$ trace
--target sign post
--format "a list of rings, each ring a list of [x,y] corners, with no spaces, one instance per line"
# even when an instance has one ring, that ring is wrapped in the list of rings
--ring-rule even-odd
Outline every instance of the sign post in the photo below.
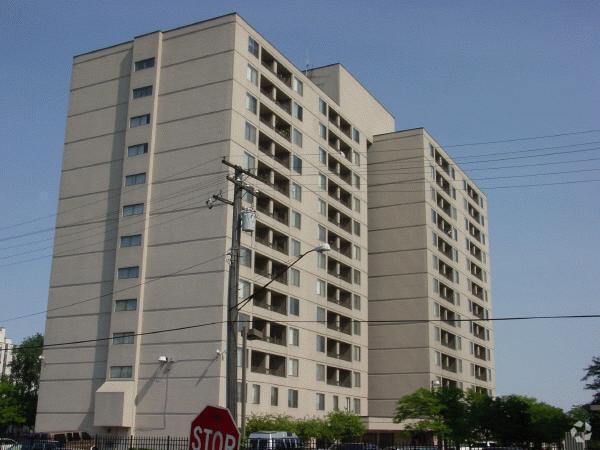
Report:
[[[192,421],[191,425],[189,441],[189,450],[238,450],[240,445],[240,434],[234,421],[228,409],[220,407],[210,406],[206,406],[198,416]]]

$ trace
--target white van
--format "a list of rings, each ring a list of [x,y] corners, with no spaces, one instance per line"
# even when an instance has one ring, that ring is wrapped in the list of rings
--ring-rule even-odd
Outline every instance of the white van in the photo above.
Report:
[[[293,432],[271,431],[260,431],[258,432],[254,432],[249,435],[247,447],[248,450],[288,450],[297,449],[301,446],[300,439]]]

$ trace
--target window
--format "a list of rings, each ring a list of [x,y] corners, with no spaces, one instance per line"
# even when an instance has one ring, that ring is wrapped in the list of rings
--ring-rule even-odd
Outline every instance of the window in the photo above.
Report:
[[[127,311],[133,311],[137,309],[137,299],[123,299],[121,300],[116,300],[115,305],[115,310],[116,312]]]
[[[251,291],[251,286],[249,282],[244,280],[240,280],[239,283],[239,287],[238,298],[240,299],[244,299],[246,298],[250,295]]]
[[[298,408],[298,391],[293,389],[288,389],[288,407],[291,408]]]
[[[304,120],[303,119],[303,109],[300,105],[295,102],[293,102],[292,107],[292,116],[300,121]]]
[[[244,328],[250,328],[251,326],[251,319],[249,315],[241,312],[238,314],[237,325],[237,330],[238,332],[242,332]],[[248,357],[246,361],[249,361]]]
[[[355,269],[353,271],[354,279],[354,283],[357,285],[361,285],[361,273],[359,270]]]
[[[325,227],[321,225],[318,225],[318,240],[322,242],[327,242],[327,231]]]
[[[325,381],[325,365],[321,364],[316,364],[316,381]]]
[[[114,345],[125,344],[133,344],[134,342],[134,332],[121,332],[117,333],[113,333],[113,343]]]
[[[302,96],[303,94],[303,83],[298,78],[294,76],[292,80],[292,87],[295,92]]]
[[[360,143],[360,131],[355,128],[353,128],[352,131],[352,137],[355,142]]]
[[[319,154],[318,152],[319,158],[319,162],[323,164],[327,164],[327,152],[323,148],[319,147]]]
[[[143,114],[145,115],[135,116],[130,118],[130,128],[146,125],[150,123],[150,114]]]
[[[318,210],[320,215],[326,216],[327,214],[327,205],[325,201],[319,198],[318,201]]]
[[[325,324],[326,320],[326,312],[325,308],[317,306],[316,313],[316,319],[318,323]]]
[[[125,279],[138,278],[139,276],[139,266],[130,266],[132,267],[128,267],[120,268],[118,270],[118,279]]]
[[[318,279],[316,283],[316,293],[318,296],[325,297],[326,295],[326,285],[325,281]]]
[[[353,321],[353,334],[359,336],[361,335],[361,323],[362,322],[354,320],[356,321]]]
[[[245,139],[253,143],[256,143],[256,134],[257,130],[256,129],[253,125],[246,121],[245,126]]]
[[[153,57],[154,58],[143,59],[145,60],[140,60],[135,62],[135,71],[143,70],[146,69],[151,68],[155,66],[155,58]]]
[[[360,399],[354,398],[353,401],[353,410],[355,414],[360,414],[361,410],[361,403]]]
[[[361,310],[361,298],[359,295],[355,294],[353,296],[353,305],[354,309],[359,310]]]
[[[291,256],[299,256],[301,253],[301,245],[300,241],[296,240],[292,238],[291,241]]]
[[[293,130],[292,137],[292,142],[296,145],[300,147],[302,147],[303,143],[303,137],[302,133],[298,130],[294,128]]]
[[[237,367],[243,367],[244,357],[243,352],[243,348],[238,346],[237,351]],[[249,362],[248,353],[248,349],[246,349],[246,353],[245,358],[246,367],[248,367],[248,360]],[[240,325],[238,322],[238,327],[239,329]]]
[[[244,153],[243,164],[243,168],[247,170],[251,171],[255,169],[255,157],[246,152]]]
[[[360,223],[356,221],[354,221],[353,224],[353,230],[355,235],[360,236],[361,232],[360,227]]]
[[[123,207],[123,217],[135,215],[140,215],[144,213],[144,204],[142,203],[138,203],[140,204],[127,205]]]
[[[152,95],[153,91],[153,87],[151,84],[150,86],[146,86],[138,88],[133,89],[132,94],[134,99],[150,96]]]
[[[290,358],[288,358],[287,375],[288,376],[294,377],[298,377],[299,375],[299,363],[298,359]]]
[[[144,144],[140,144],[129,146],[128,149],[128,157],[130,157],[148,153],[148,143],[142,143]]]
[[[292,315],[299,316],[300,312],[299,301],[297,298],[289,297],[288,306],[289,314]]]
[[[325,337],[323,336],[317,335],[316,338],[316,351],[322,353],[326,352],[325,351]]]
[[[327,128],[324,124],[320,123],[319,124],[319,136],[324,139],[327,139]]]
[[[317,267],[321,269],[326,269],[326,258],[325,254],[318,252],[316,253],[317,263]]]
[[[122,236],[120,240],[120,245],[122,248],[140,246],[141,244],[142,238],[141,234],[136,234],[138,235],[134,235]]]
[[[245,247],[241,246],[240,249],[239,261],[241,266],[242,265],[248,267],[252,267],[252,251],[249,249]]]
[[[359,372],[354,372],[353,375],[353,379],[354,377],[353,383],[354,387],[361,387],[361,373]]]
[[[254,114],[257,114],[257,99],[252,95],[248,93],[246,95],[246,109]]]
[[[358,189],[360,189],[360,184],[361,186],[360,179],[359,175],[355,174],[352,175],[353,179],[353,186],[357,188]]]
[[[361,361],[361,348],[358,346],[353,346],[353,360],[356,361]]]
[[[327,104],[323,99],[319,98],[319,110],[321,114],[326,115],[327,115]]]
[[[346,411],[350,411],[351,405],[351,398],[349,397],[345,397],[345,409]]]
[[[299,346],[299,330],[295,328],[290,327],[289,329],[288,327],[288,344],[294,346]]]
[[[132,378],[132,366],[111,366],[110,371],[110,378]]]
[[[292,158],[292,170],[297,173],[300,174],[302,174],[302,160],[298,157],[294,155]]]
[[[290,284],[294,286],[299,287],[300,285],[300,274],[299,270],[294,268],[290,268],[289,270],[289,274]]]
[[[249,36],[248,41],[248,51],[253,55],[258,58],[259,52],[259,46],[258,42],[253,39],[253,38]]]
[[[255,404],[260,404],[260,385],[254,384],[252,386],[252,403]]]
[[[316,409],[320,411],[326,410],[325,409],[325,394],[321,393],[316,393]]]
[[[318,177],[318,188],[323,191],[327,189],[327,178],[325,175],[321,174],[319,174]]]
[[[278,395],[279,391],[278,387],[272,386],[271,389],[271,406],[278,406]]]
[[[296,183],[292,182],[291,189],[291,196],[294,200],[301,201],[302,199],[302,190],[301,186]]]
[[[249,64],[248,65],[246,71],[246,79],[255,85],[258,85],[258,72],[254,67]]]
[[[354,164],[361,166],[360,165],[360,156],[359,152],[355,151],[353,153]]]
[[[361,249],[359,246],[355,245],[353,246],[354,252],[354,258],[358,261],[362,260],[361,259]]]
[[[146,182],[146,173],[139,173],[137,174],[127,175],[125,178],[125,185],[128,186],[134,185],[143,184]]]
[[[291,216],[291,223],[292,227],[294,227],[298,229],[301,229],[301,215],[300,213],[296,211],[292,211]]]
[[[333,397],[333,410],[339,410],[339,396],[335,395]]]

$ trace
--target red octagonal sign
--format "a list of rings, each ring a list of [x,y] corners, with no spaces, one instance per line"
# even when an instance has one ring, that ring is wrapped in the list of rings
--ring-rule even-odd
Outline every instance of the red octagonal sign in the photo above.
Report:
[[[189,442],[189,450],[238,450],[240,443],[240,434],[234,421],[228,409],[214,406],[208,406],[192,421],[191,426]]]

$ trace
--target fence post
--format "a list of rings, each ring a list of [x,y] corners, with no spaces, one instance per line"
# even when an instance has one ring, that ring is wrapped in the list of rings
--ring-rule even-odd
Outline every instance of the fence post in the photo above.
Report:
[[[133,435],[130,435],[130,437],[129,442],[130,440],[129,448],[128,450],[133,448]]]
[[[167,450],[170,450],[170,436],[167,436]]]

